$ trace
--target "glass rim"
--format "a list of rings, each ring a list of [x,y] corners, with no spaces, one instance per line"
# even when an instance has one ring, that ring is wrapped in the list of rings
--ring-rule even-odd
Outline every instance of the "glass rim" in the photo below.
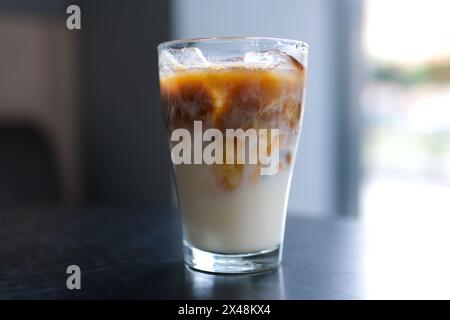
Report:
[[[233,37],[210,37],[188,38],[182,38],[174,40],[164,42],[160,43],[157,47],[158,51],[172,47],[178,45],[185,43],[186,44],[192,44],[208,42],[222,41],[229,42],[246,40],[263,41],[277,41],[287,45],[295,45],[296,47],[300,47],[307,52],[309,47],[309,44],[303,41],[283,38],[269,37],[257,37],[251,36],[237,37]]]

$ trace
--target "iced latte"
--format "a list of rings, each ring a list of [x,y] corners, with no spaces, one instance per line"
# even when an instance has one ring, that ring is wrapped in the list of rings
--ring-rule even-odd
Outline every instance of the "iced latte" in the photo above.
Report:
[[[205,271],[230,273],[253,272],[275,267],[280,261],[290,183],[302,121],[307,47],[304,43],[288,40],[256,38],[212,39],[176,41],[162,44],[159,48],[160,84],[164,119],[168,134],[179,205],[181,209],[186,263],[191,267]]]

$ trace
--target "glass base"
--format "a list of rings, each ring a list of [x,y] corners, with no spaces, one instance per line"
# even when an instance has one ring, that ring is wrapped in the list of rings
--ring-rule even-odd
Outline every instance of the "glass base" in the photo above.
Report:
[[[277,268],[281,261],[281,253],[280,246],[269,250],[242,254],[224,254],[208,252],[195,248],[185,241],[184,242],[184,258],[185,262],[190,268],[201,271],[213,273],[238,274],[243,273],[253,273],[265,271]]]

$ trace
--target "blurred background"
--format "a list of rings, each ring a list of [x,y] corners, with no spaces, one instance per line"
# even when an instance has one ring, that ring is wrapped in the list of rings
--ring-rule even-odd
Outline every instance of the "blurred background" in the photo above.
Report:
[[[197,0],[143,1],[96,0],[91,1],[40,0],[0,0],[0,207],[50,204],[68,206],[100,206],[131,205],[169,206],[173,199],[167,147],[160,110],[156,47],[159,42],[182,37],[236,36],[265,36],[298,39],[310,43],[307,96],[303,132],[290,197],[290,213],[317,216],[350,216],[373,222],[414,216],[449,220],[450,206],[450,24],[448,17],[450,2],[445,0],[290,0],[278,1],[268,0],[201,1]],[[81,7],[81,30],[68,30],[66,9],[72,3]]]

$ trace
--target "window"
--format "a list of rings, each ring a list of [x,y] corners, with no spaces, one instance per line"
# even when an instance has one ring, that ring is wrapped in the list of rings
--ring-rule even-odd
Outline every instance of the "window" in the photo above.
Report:
[[[447,19],[450,8],[450,1],[432,0],[366,0],[365,5],[363,39],[366,56],[369,62],[370,78],[361,92],[361,100],[364,134],[362,141],[362,157],[364,174],[361,186],[361,213],[364,219],[385,221],[386,218],[435,217],[450,219],[450,24]]]

